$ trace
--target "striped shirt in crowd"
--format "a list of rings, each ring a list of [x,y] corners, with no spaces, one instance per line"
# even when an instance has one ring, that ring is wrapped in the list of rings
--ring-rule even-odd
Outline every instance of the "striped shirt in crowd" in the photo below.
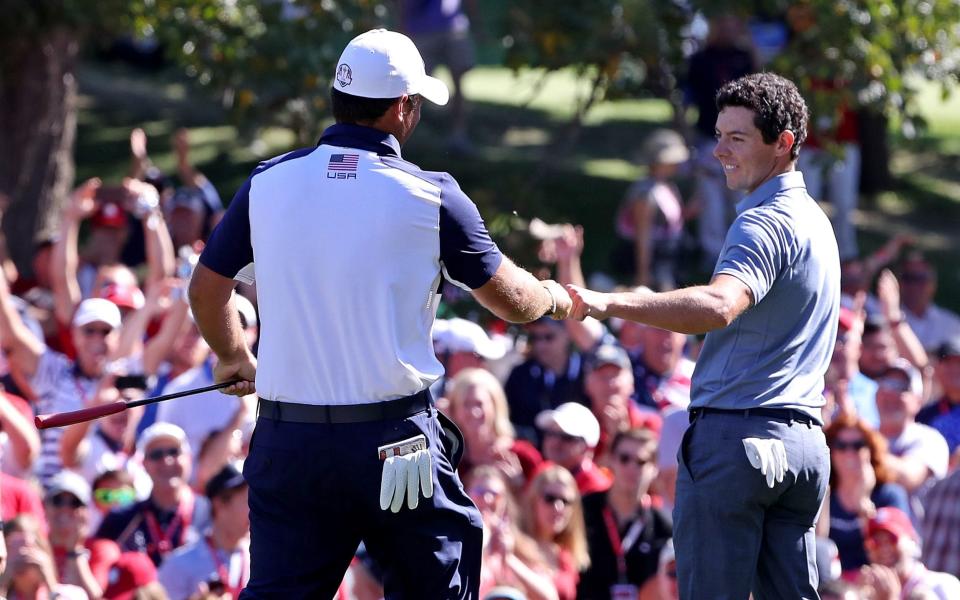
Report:
[[[65,355],[47,348],[38,361],[37,369],[30,382],[37,397],[37,413],[41,414],[77,410],[81,408],[91,399],[96,390],[99,379],[84,376],[77,365]],[[40,431],[41,439],[41,453],[35,467],[36,472],[41,484],[45,487],[50,478],[63,468],[59,450],[64,428],[51,428]]]

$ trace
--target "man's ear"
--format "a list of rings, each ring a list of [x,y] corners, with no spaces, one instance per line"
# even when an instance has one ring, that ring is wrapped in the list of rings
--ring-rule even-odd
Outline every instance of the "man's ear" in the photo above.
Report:
[[[778,156],[789,155],[796,139],[795,133],[790,130],[783,130],[778,137],[776,144],[776,152]]]
[[[398,99],[396,103],[391,107],[391,111],[395,109],[398,111],[397,116],[402,118],[408,113],[412,110],[412,105],[410,100],[410,96],[406,95],[401,95]]]

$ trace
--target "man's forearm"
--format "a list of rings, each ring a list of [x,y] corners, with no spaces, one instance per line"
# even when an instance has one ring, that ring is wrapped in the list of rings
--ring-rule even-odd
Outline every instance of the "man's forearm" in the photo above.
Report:
[[[499,317],[507,321],[521,323],[536,320],[551,310],[554,300],[550,292],[530,273],[512,263],[508,258],[504,257],[499,269],[487,283],[473,292],[477,300],[485,307]]]
[[[662,293],[648,293],[626,292],[609,294],[608,315],[639,322],[667,330],[690,334],[704,333],[727,326],[736,318],[735,306],[708,286],[696,286]]]

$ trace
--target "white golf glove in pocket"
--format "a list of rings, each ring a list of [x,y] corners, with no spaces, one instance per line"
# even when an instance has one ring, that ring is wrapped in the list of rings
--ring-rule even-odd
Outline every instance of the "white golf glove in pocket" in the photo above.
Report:
[[[746,438],[742,440],[747,457],[752,467],[756,468],[765,476],[768,487],[773,488],[776,483],[782,482],[788,468],[786,452],[783,442],[777,439]]]
[[[400,512],[405,495],[408,508],[412,510],[418,506],[420,497],[429,498],[433,495],[432,460],[423,434],[409,439],[379,447],[378,452],[383,464],[380,494],[380,505],[382,510],[390,509],[394,513]]]

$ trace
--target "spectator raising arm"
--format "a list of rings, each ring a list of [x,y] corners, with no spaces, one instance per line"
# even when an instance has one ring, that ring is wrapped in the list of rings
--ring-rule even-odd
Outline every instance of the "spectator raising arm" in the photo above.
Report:
[[[880,273],[877,283],[877,295],[884,317],[888,323],[899,354],[922,372],[928,366],[928,357],[921,343],[907,322],[901,309],[900,288],[897,278],[889,269],[885,269]]]
[[[161,364],[175,343],[178,335],[183,329],[188,317],[189,307],[185,296],[186,292],[184,288],[186,282],[178,280],[178,287],[173,290],[173,303],[165,317],[158,333],[145,343],[143,355],[143,367],[146,375],[156,375]]]
[[[147,153],[147,138],[143,128],[136,128],[131,131],[130,138],[131,162],[130,166],[129,177],[140,180],[144,179],[148,169],[153,165]]]
[[[40,441],[39,434],[34,424],[23,415],[13,404],[0,386],[0,429],[7,434],[14,457],[18,466],[24,471],[29,471],[40,450]]]
[[[556,270],[558,282],[564,285],[570,284],[582,287],[586,286],[581,264],[581,257],[584,246],[584,238],[582,225],[563,225],[563,232],[561,236],[553,241],[556,258]],[[579,350],[585,352],[591,351],[600,341],[604,334],[604,326],[594,318],[587,318],[582,321],[574,319],[567,319],[564,323],[571,338]]]
[[[13,304],[8,283],[5,277],[0,277],[0,345],[6,353],[11,366],[22,377],[28,379],[35,373],[41,356],[45,348],[43,342],[35,337],[33,333],[27,328]]]
[[[52,291],[54,296],[54,310],[57,321],[62,324],[69,324],[76,308],[83,299],[78,279],[79,256],[78,243],[80,223],[95,212],[97,207],[95,198],[102,182],[97,178],[90,178],[74,191],[62,213],[60,235],[53,247],[50,266]]]
[[[172,240],[162,213],[159,207],[159,196],[154,185],[135,179],[128,178],[123,181],[130,198],[129,204],[131,211],[141,222],[143,227],[147,272],[144,284],[146,290],[161,280],[174,274],[175,266],[175,253]]]

